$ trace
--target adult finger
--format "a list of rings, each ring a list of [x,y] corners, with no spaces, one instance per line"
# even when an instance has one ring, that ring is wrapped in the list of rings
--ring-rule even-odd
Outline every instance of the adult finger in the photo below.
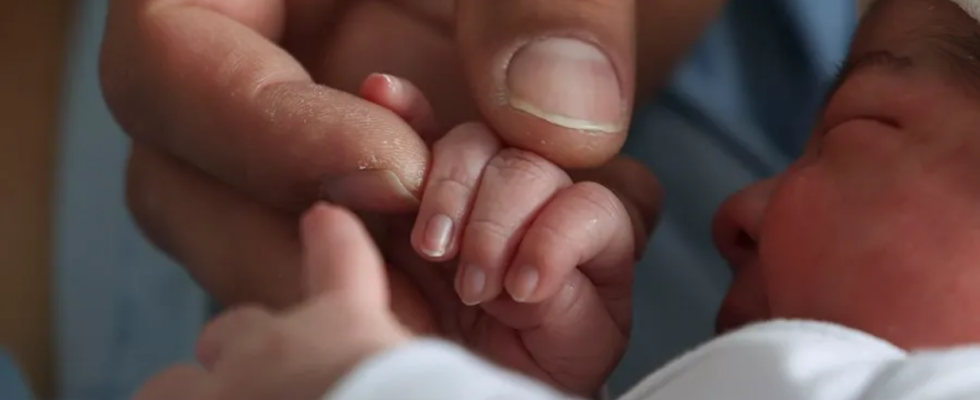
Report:
[[[278,212],[262,206],[193,169],[157,151],[136,144],[129,163],[127,203],[137,223],[150,240],[162,248],[184,266],[202,287],[224,305],[231,306],[246,303],[258,303],[277,311],[297,304],[303,297],[301,248],[295,215]],[[409,277],[393,269],[389,274],[393,311],[406,326],[416,332],[431,332],[434,325],[425,300]]]
[[[150,240],[176,259],[206,291],[227,307],[247,303],[256,303],[278,310],[296,305],[303,298],[301,247],[297,230],[297,219],[295,215],[273,211],[252,201],[226,186],[219,184],[197,171],[155,150],[136,145],[129,163],[127,203],[137,223]],[[432,332],[434,324],[424,299],[408,276],[393,269],[389,274],[392,310],[406,327],[420,333]]]
[[[456,11],[459,48],[476,101],[485,117],[508,144],[535,152],[565,168],[596,166],[613,157],[623,144],[632,105],[634,81],[634,0],[578,0],[574,1],[528,0],[516,1],[458,0]]]
[[[500,144],[496,136],[485,125],[477,123],[468,123],[456,127],[436,143],[433,149],[433,163],[428,176],[420,207],[411,236],[413,246],[422,256],[434,261],[444,261],[454,258],[457,253],[460,236],[474,201],[486,165],[499,152]]]
[[[487,164],[469,217],[463,230],[456,284],[458,292],[463,302],[472,305],[495,299],[502,290],[505,273],[524,233],[536,215],[558,190],[571,184],[570,178],[557,166],[530,152],[511,148],[501,151]]]
[[[414,209],[428,155],[425,144],[403,120],[390,111],[349,94],[314,83],[301,64],[274,43],[282,34],[285,15],[285,0],[116,0],[111,4],[101,61],[102,88],[116,119],[131,136],[159,147],[254,197],[292,211],[302,211],[320,197],[364,210],[397,211]],[[330,13],[333,7],[324,6],[322,12]]]
[[[127,205],[145,235],[183,266],[209,293],[226,306],[247,302],[257,302],[273,308],[287,307],[301,300],[301,252],[295,215],[264,207],[174,158],[154,149],[134,144],[127,171]]]

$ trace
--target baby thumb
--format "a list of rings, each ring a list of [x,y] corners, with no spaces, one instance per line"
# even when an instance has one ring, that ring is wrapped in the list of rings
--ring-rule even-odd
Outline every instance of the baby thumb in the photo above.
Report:
[[[308,299],[325,296],[338,300],[353,302],[352,306],[373,308],[387,310],[389,300],[384,265],[380,254],[367,231],[355,215],[344,209],[324,203],[320,203],[313,206],[303,217],[301,223],[301,233],[304,252],[303,257],[303,265]]]

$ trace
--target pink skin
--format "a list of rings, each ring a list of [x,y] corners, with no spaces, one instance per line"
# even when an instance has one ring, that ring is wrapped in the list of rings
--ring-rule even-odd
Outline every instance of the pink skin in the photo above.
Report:
[[[583,171],[575,177],[607,182],[628,204],[604,186],[589,182],[576,183],[560,169],[535,154],[502,147],[495,135],[479,123],[461,124],[433,144],[432,161],[423,192],[420,207],[410,233],[413,254],[391,254],[404,270],[415,277],[446,337],[462,340],[470,349],[499,363],[585,397],[594,395],[624,352],[631,319],[630,297],[633,264],[638,253],[636,243],[645,242],[647,227],[653,224],[659,200],[659,188],[642,167],[625,159],[617,159],[601,169]],[[362,86],[362,96],[392,111],[422,130],[417,121],[434,121],[419,91],[408,82],[389,76],[371,75]],[[481,268],[486,289],[474,294],[466,276],[470,269],[438,268],[457,265]],[[522,273],[530,266],[537,273],[536,285],[528,285]],[[448,230],[434,233],[432,219],[449,221]],[[401,226],[389,227],[401,233]],[[422,134],[438,136],[438,131]]]
[[[371,74],[362,82],[359,93],[362,98],[382,106],[393,112],[405,121],[429,143],[440,133],[435,118],[432,106],[421,91],[415,85],[408,81],[391,75],[383,74]]]
[[[505,290],[513,300],[523,303],[539,303],[556,296],[577,270],[598,285],[619,278],[612,273],[633,262],[635,252],[634,233],[628,212],[614,193],[602,186],[591,182],[574,183],[564,171],[541,157],[522,150],[502,147],[496,136],[482,124],[468,123],[456,127],[434,144],[432,167],[428,176],[412,238],[413,246],[420,255],[432,261],[446,261],[458,257],[461,268],[457,271],[456,290],[465,304],[474,305],[494,300]],[[391,110],[414,125],[419,121],[434,127],[431,110],[420,91],[407,81],[391,76],[371,75],[362,86],[361,96]]]
[[[979,29],[976,22],[947,0],[894,0],[885,2],[861,23],[851,54],[858,56],[884,51],[911,60],[912,68],[870,64],[855,70],[831,98],[802,157],[782,174],[750,186],[730,198],[717,213],[714,232],[717,245],[732,265],[735,277],[717,320],[720,330],[732,329],[753,321],[775,318],[800,318],[833,322],[868,332],[909,350],[980,342],[980,177],[980,112],[980,96],[975,86],[964,81],[977,64],[951,65],[943,59],[951,53],[937,50],[934,33],[949,34],[962,28]],[[567,177],[531,155],[496,149],[490,134],[474,125],[462,126],[446,138],[435,161],[413,237],[417,251],[430,255],[434,247],[425,231],[432,215],[448,214],[454,223],[446,251],[431,259],[448,259],[458,255],[462,265],[486,267],[488,291],[478,297],[461,290],[466,302],[484,301],[498,294],[502,286],[528,301],[548,297],[574,267],[594,280],[606,267],[632,261],[623,249],[631,246],[628,220],[619,202],[596,185],[577,193]],[[523,264],[539,267],[540,285],[530,298],[522,295],[514,273]],[[484,149],[479,158],[451,157],[465,150]],[[563,197],[585,199],[560,212]],[[539,251],[540,259],[526,255]]]
[[[715,225],[715,241],[732,265],[736,276],[718,319],[719,329],[730,329],[752,321],[774,318],[804,318],[835,322],[874,334],[907,349],[948,346],[980,341],[980,137],[980,96],[964,81],[969,75],[949,66],[930,33],[980,28],[949,0],[896,0],[886,2],[861,24],[851,54],[886,51],[911,60],[912,67],[873,65],[855,70],[832,97],[802,157],[782,174],[751,186],[731,197],[718,212]]]
[[[321,203],[313,205],[300,220],[299,237],[302,243],[303,302],[284,310],[274,311],[258,305],[241,305],[223,312],[206,325],[197,342],[197,364],[178,364],[156,375],[132,396],[137,400],[180,399],[185,400],[246,399],[319,399],[362,361],[377,354],[396,348],[408,341],[411,335],[399,324],[388,304],[390,299],[383,259],[364,226],[354,214],[337,206]]]

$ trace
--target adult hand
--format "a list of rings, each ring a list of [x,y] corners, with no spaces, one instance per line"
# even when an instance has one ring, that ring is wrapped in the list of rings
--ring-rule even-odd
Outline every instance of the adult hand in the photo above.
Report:
[[[339,380],[365,358],[398,346],[410,339],[410,334],[400,327],[388,309],[383,263],[368,234],[353,215],[341,209],[326,205],[316,205],[303,219],[304,265],[307,297],[301,305],[285,312],[269,312],[260,307],[241,308],[227,311],[209,324],[199,339],[197,352],[200,366],[184,365],[172,368],[156,376],[137,393],[135,398],[141,400],[212,400],[227,399],[312,400],[321,398]]]
[[[107,101],[121,125],[135,139],[257,198],[292,211],[299,211],[323,194],[344,205],[375,211],[410,210],[423,180],[427,156],[425,144],[407,125],[391,113],[348,94],[371,71],[391,72],[415,82],[434,102],[442,120],[451,124],[476,117],[477,109],[513,144],[529,148],[568,167],[597,165],[615,155],[622,142],[632,100],[633,62],[633,1],[590,0],[568,5],[546,0],[510,2],[472,0],[438,1],[179,0],[113,0],[102,55],[102,82]]]
[[[622,132],[601,135],[566,126],[590,117],[553,118],[558,112],[550,102],[528,112],[528,102],[557,90],[564,96],[587,80],[556,82],[548,77],[567,76],[565,69],[535,80],[533,75],[547,70],[536,62],[524,69],[512,56],[520,46],[547,37],[580,38],[597,45],[612,60],[626,111],[631,99],[633,1],[593,0],[559,4],[548,0],[513,2],[433,0],[350,1],[310,0],[112,0],[100,67],[104,91],[113,114],[135,142],[128,175],[128,202],[137,221],[151,239],[187,267],[206,289],[227,305],[247,299],[281,307],[298,299],[297,243],[292,227],[297,213],[322,196],[356,209],[389,212],[413,210],[416,205],[428,158],[425,142],[435,140],[447,127],[482,115],[505,138],[549,156],[584,145],[589,151],[568,153],[583,164],[608,157],[622,139]],[[647,89],[659,83],[724,0],[686,1],[641,1],[635,18],[661,22],[638,26],[642,40],[637,52],[644,62],[638,81]],[[392,112],[350,95],[367,74],[379,71],[394,73],[415,82],[431,99],[436,114],[445,125],[419,135]],[[571,46],[567,41],[545,52],[561,54]],[[609,138],[605,146],[589,147],[596,137]],[[508,75],[509,71],[530,71],[529,79]],[[534,116],[545,110],[556,125]],[[613,126],[617,123],[594,118],[597,125]]]
[[[320,197],[360,211],[399,212],[415,209],[429,156],[426,144],[445,131],[437,127],[420,135],[394,113],[351,95],[369,72],[386,71],[411,79],[427,94],[445,127],[483,115],[518,144],[547,145],[539,150],[563,159],[568,165],[593,164],[610,157],[620,146],[624,130],[599,134],[561,125],[561,121],[582,121],[595,116],[572,115],[554,119],[562,106],[571,114],[592,110],[594,91],[615,105],[616,113],[599,115],[595,125],[625,127],[632,95],[632,0],[588,0],[570,6],[543,0],[504,3],[483,1],[177,0],[112,0],[100,66],[105,96],[117,120],[135,142],[129,173],[129,202],[137,221],[150,237],[183,264],[218,298],[228,304],[246,298],[285,304],[278,293],[258,293],[240,280],[251,280],[263,287],[282,279],[265,271],[267,265],[296,265],[292,263],[258,263],[253,261],[277,256],[255,254],[239,241],[230,254],[222,248],[228,241],[199,235],[226,226],[288,221]],[[597,44],[614,64],[595,63],[596,50],[564,40],[557,46],[544,46],[543,54],[571,56],[573,69],[511,59],[522,43],[558,34]],[[221,221],[209,215],[182,224],[167,218],[217,192],[237,202],[256,203],[248,214],[235,216],[252,222]],[[561,95],[561,104],[541,103],[533,110],[549,110],[556,126],[523,111],[551,94]],[[505,93],[514,93],[520,104],[513,107]],[[586,74],[567,85],[573,71]],[[190,236],[204,241],[187,246]],[[577,87],[590,87],[589,91],[567,91]],[[580,96],[580,104],[565,101]]]

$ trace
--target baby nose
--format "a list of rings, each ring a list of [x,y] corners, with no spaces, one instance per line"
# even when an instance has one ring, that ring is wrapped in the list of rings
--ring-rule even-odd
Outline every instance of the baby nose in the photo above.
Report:
[[[729,263],[732,268],[736,268],[750,258],[755,256],[762,218],[772,192],[777,182],[777,178],[773,177],[752,184],[740,190],[724,201],[715,214],[712,229],[714,243],[721,254]]]

